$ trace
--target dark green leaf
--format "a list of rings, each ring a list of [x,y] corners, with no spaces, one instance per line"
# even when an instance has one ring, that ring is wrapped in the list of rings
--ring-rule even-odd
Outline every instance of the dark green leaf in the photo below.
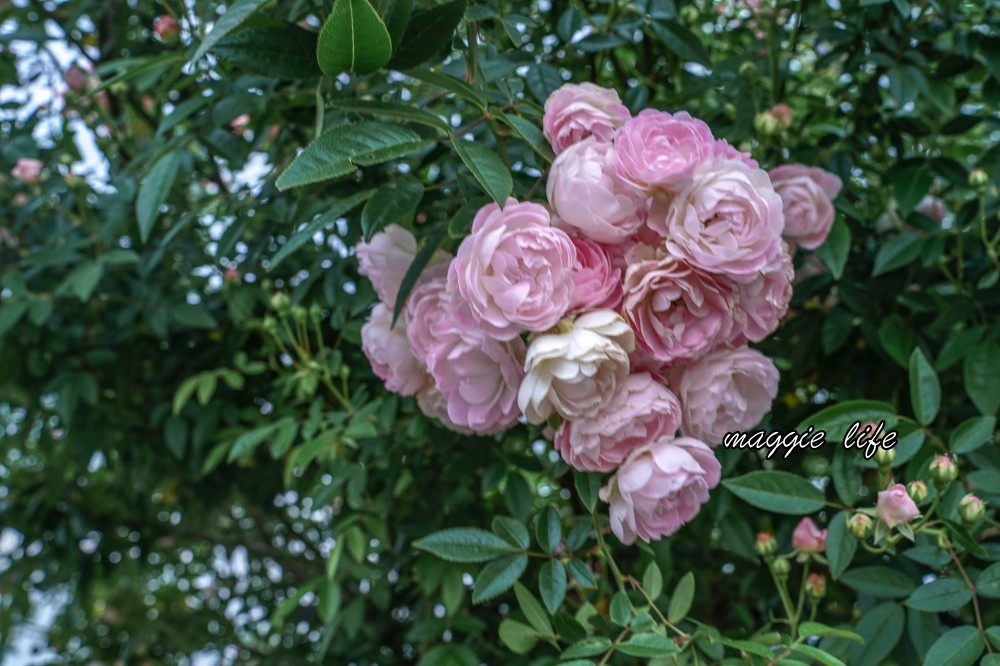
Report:
[[[909,596],[916,588],[917,584],[908,576],[900,571],[883,566],[872,565],[852,569],[844,573],[840,578],[840,582],[857,591],[880,598],[899,599]]]
[[[838,629],[818,622],[808,621],[799,625],[798,632],[799,637],[806,638],[813,636],[833,636],[863,643],[862,637],[855,632],[844,629]]]
[[[915,233],[907,232],[901,234],[882,244],[875,256],[872,274],[875,277],[909,264],[920,257],[923,247],[923,242],[921,237]]]
[[[140,184],[136,201],[136,213],[139,230],[140,240],[144,243],[148,239],[161,206],[165,201],[175,181],[180,165],[180,154],[176,152],[169,152],[156,161]]]
[[[630,656],[641,657],[663,657],[678,654],[681,650],[677,645],[665,638],[656,634],[640,634],[619,645],[617,651]]]
[[[520,607],[526,618],[533,627],[541,634],[545,636],[553,636],[554,632],[548,616],[540,603],[522,583],[514,583],[514,590]]]
[[[331,107],[339,110],[384,117],[422,124],[447,132],[450,128],[446,121],[431,111],[401,103],[392,103],[373,100],[344,98],[331,101]]]
[[[402,311],[408,297],[423,271],[437,252],[443,242],[446,235],[446,229],[440,229],[427,239],[415,256],[404,277],[399,289],[393,313],[393,325],[395,323]]]
[[[701,40],[689,30],[678,22],[671,20],[666,20],[659,22],[650,23],[656,34],[670,50],[683,60],[695,62],[707,67],[711,67],[711,59]]]
[[[693,572],[687,572],[678,583],[671,596],[668,608],[667,617],[671,623],[676,624],[685,618],[690,610],[693,602],[695,589],[695,578]]]
[[[494,560],[485,565],[476,578],[472,597],[473,603],[481,603],[497,596],[511,588],[524,572],[527,566],[528,558],[525,554],[519,553],[504,556]]]
[[[597,581],[594,575],[583,560],[575,559],[569,561],[567,566],[570,574],[575,580],[585,587],[592,588],[597,588]]]
[[[802,477],[784,471],[757,471],[736,478],[724,480],[723,485],[743,500],[758,508],[783,514],[802,515],[815,512],[824,507],[824,497],[822,492]]]
[[[459,156],[486,192],[502,207],[505,203],[513,188],[513,180],[507,168],[494,151],[481,144],[468,141],[453,137],[452,142]]]
[[[553,553],[560,545],[562,533],[560,519],[558,512],[553,505],[549,504],[538,517],[536,528],[536,538],[542,550],[549,553]]]
[[[424,194],[424,187],[417,179],[410,177],[400,177],[379,188],[362,210],[361,225],[365,241],[370,241],[373,236],[387,226],[394,223],[408,223],[412,218]]]
[[[270,260],[270,268],[272,269],[301,247],[311,240],[316,233],[333,224],[340,218],[348,213],[356,207],[366,201],[375,193],[372,189],[354,194],[342,201],[336,202],[324,213],[295,232],[275,254]]]
[[[466,0],[454,0],[414,13],[409,23],[398,47],[389,64],[391,68],[398,70],[411,68],[422,64],[439,52],[443,51],[442,46],[450,43],[454,33],[465,12]]]
[[[980,416],[968,419],[960,424],[952,433],[949,439],[949,447],[952,452],[959,454],[969,453],[976,450],[992,441],[997,419],[993,416]]]
[[[523,523],[513,518],[505,516],[495,516],[492,522],[492,528],[495,534],[506,540],[513,545],[526,550],[530,545],[530,536],[528,531]]]
[[[846,265],[850,250],[851,236],[849,227],[839,215],[832,227],[829,235],[826,240],[815,252],[830,269],[834,279],[840,279]]]
[[[367,74],[376,71],[388,62],[392,54],[392,45],[388,30],[380,17],[368,0],[336,0],[330,14],[320,32],[316,52],[319,67],[328,76],[334,77],[345,71]]]
[[[574,482],[579,497],[584,506],[589,512],[593,513],[595,509],[598,498],[598,492],[601,486],[601,476],[596,473],[591,473],[574,471]]]
[[[831,578],[835,580],[839,579],[854,558],[858,545],[858,539],[849,531],[847,521],[850,515],[847,511],[841,511],[833,516],[829,524],[825,553],[828,560]]]
[[[981,572],[979,576],[975,581],[975,585],[978,596],[994,599],[1000,599],[1000,563],[994,563]]]
[[[920,349],[915,347],[910,357],[909,368],[909,381],[912,404],[916,418],[923,425],[930,424],[936,416],[940,406],[941,392],[939,381],[933,368]]]
[[[985,647],[984,635],[976,628],[971,626],[961,626],[950,630],[938,639],[930,648],[924,658],[924,663],[928,665],[941,666],[973,666]]]
[[[237,0],[228,7],[224,15],[215,22],[211,30],[199,46],[190,62],[197,62],[216,44],[241,25],[256,11],[269,0]]]
[[[315,78],[322,74],[316,62],[317,34],[293,25],[270,25],[248,28],[235,33],[218,43],[214,50],[218,56],[247,71],[264,76],[287,80]]]
[[[874,422],[885,421],[887,430],[894,426],[897,420],[894,407],[888,403],[870,400],[855,400],[841,403],[825,408],[800,422],[796,428],[797,432],[804,432],[810,425],[814,426],[815,431],[825,431],[827,442],[842,442],[850,427],[856,422]]]
[[[174,321],[183,328],[200,329],[215,329],[218,325],[215,319],[212,315],[204,306],[185,303],[173,306],[170,311]]]
[[[858,622],[855,629],[856,633],[862,637],[864,644],[852,646],[847,662],[853,666],[877,666],[891,653],[900,639],[904,630],[905,618],[903,610],[897,604],[889,602],[879,605],[865,613]]]
[[[484,562],[498,557],[516,553],[519,549],[500,538],[484,530],[476,528],[450,528],[433,533],[414,542],[414,547],[431,553],[443,559],[454,562]]]
[[[611,647],[611,640],[602,636],[594,636],[579,640],[564,651],[560,657],[564,660],[574,659],[602,655]]]
[[[906,602],[907,606],[918,610],[930,612],[941,612],[957,609],[970,601],[972,596],[970,591],[963,581],[955,578],[940,578],[918,588],[910,595]]]
[[[567,576],[565,567],[560,560],[549,560],[543,564],[539,571],[539,590],[546,608],[551,613],[555,613],[561,604],[565,595],[567,584]]]
[[[964,364],[964,378],[966,392],[973,403],[982,414],[989,415],[994,415],[1000,405],[1000,346],[995,343],[982,343],[974,346],[966,357]]]

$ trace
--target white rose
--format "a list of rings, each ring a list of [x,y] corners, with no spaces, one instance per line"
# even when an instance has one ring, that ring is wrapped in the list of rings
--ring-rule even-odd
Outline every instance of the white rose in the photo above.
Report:
[[[612,310],[602,309],[587,313],[577,318],[568,332],[542,335],[533,340],[528,347],[525,363],[526,375],[519,389],[518,403],[527,420],[535,424],[543,423],[553,411],[567,419],[593,418],[612,399],[619,384],[625,381],[630,371],[628,354],[635,349],[634,333],[623,318]]]

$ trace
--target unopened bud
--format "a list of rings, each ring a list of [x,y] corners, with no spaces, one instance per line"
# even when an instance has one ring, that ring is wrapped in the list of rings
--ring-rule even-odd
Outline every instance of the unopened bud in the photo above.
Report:
[[[322,319],[322,309],[317,303],[313,303],[309,309],[309,316],[313,321],[318,322]]]
[[[273,295],[270,300],[270,304],[272,308],[280,313],[285,312],[290,305],[290,300],[287,294],[279,292]]]
[[[806,592],[813,601],[823,598],[826,594],[826,586],[827,584],[826,577],[817,573],[813,573],[808,576],[805,585]]]
[[[298,323],[305,323],[308,318],[308,313],[307,309],[303,306],[299,305],[295,305],[292,309],[292,316],[294,320]]]
[[[770,111],[771,115],[776,118],[781,129],[784,130],[789,129],[792,123],[793,117],[793,112],[790,106],[783,103],[779,103],[772,107]]]
[[[161,15],[154,20],[153,29],[154,34],[164,43],[172,43],[178,39],[180,31],[180,27],[177,22],[172,16],[166,15]]]
[[[739,71],[740,76],[746,79],[751,80],[755,78],[757,74],[757,66],[751,61],[745,61],[740,66],[738,71]]]
[[[754,548],[755,552],[762,557],[766,557],[774,555],[777,551],[777,542],[775,538],[772,534],[765,532],[760,532],[756,534]]]
[[[771,568],[777,578],[787,578],[791,568],[791,564],[787,558],[783,556],[777,557],[771,562]]]
[[[871,517],[865,514],[860,513],[856,513],[847,518],[848,528],[852,535],[861,541],[866,539],[873,533],[873,521]]]
[[[275,334],[278,328],[276,319],[271,316],[266,316],[263,321],[263,328],[267,333],[271,334]]]
[[[978,497],[972,494],[967,494],[959,503],[958,511],[964,523],[971,524],[983,519],[985,512],[985,503]]]
[[[754,126],[755,130],[765,135],[772,135],[777,133],[780,129],[780,125],[778,119],[769,112],[765,111],[756,115],[754,122]]]
[[[917,480],[913,480],[907,486],[907,493],[915,503],[919,504],[923,502],[927,499],[929,493],[926,485],[923,481]]]
[[[968,183],[971,188],[978,190],[985,187],[989,181],[989,175],[982,169],[975,169],[970,172],[968,179]]]
[[[889,468],[896,455],[895,449],[893,448],[886,449],[879,446],[876,450],[874,457],[876,464],[881,468]]]
[[[954,481],[958,478],[958,468],[954,461],[947,455],[939,455],[930,463],[929,470],[931,475],[937,485],[941,487],[945,486]]]

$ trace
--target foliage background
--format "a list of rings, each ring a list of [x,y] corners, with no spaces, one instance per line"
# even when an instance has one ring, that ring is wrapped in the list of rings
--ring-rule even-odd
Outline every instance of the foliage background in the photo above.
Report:
[[[50,650],[64,663],[190,663],[193,654],[226,663],[556,663],[561,648],[584,635],[617,637],[622,612],[641,614],[649,601],[630,589],[631,601],[613,608],[615,581],[572,476],[534,429],[466,439],[443,430],[385,391],[359,351],[359,330],[374,296],[349,251],[362,235],[394,220],[410,224],[429,243],[455,247],[472,210],[498,191],[539,198],[550,156],[537,128],[545,96],[564,81],[594,81],[618,89],[630,108],[688,109],[767,167],[793,161],[824,167],[840,176],[847,188],[837,201],[838,223],[819,260],[800,254],[796,264],[812,264],[814,275],[797,284],[792,314],[764,349],[782,368],[782,390],[767,427],[788,430],[823,406],[849,405],[826,418],[879,415],[911,436],[894,463],[897,480],[929,479],[927,467],[934,452],[955,447],[957,425],[984,416],[985,436],[959,448],[962,479],[941,498],[939,515],[957,522],[957,503],[967,490],[1000,501],[1000,454],[991,437],[1000,400],[1000,3],[943,0],[782,0],[753,12],[746,5],[675,1],[382,3],[394,60],[368,74],[324,76],[315,60],[317,34],[333,7],[318,0],[0,2],[0,172],[34,156],[46,164],[39,185],[0,179],[0,643],[30,629],[33,605],[59,609],[47,634]],[[793,495],[781,511],[758,511],[721,486],[693,524],[649,548],[611,547],[618,569],[641,580],[665,612],[686,572],[693,572],[697,591],[678,635],[696,636],[682,658],[700,664],[740,657],[737,641],[786,630],[768,569],[753,552],[753,533],[774,530],[785,551],[797,512]],[[961,636],[971,662],[1000,647],[998,581],[980,578],[975,606],[972,588],[930,611],[906,601],[929,574],[955,574],[948,552],[922,536],[910,556],[853,553],[832,582],[817,619],[857,630],[866,644],[827,637],[824,652],[850,663],[917,663],[948,627],[974,627]],[[554,552],[562,535],[566,553],[542,552],[527,568],[526,589],[563,560],[572,577],[556,613],[544,612],[562,641],[546,640],[519,593],[473,605],[469,589],[480,564],[451,563],[420,552],[412,542],[446,526],[489,527],[496,515],[535,529]],[[815,514],[832,527],[837,511],[871,504],[883,476],[835,445],[765,464],[755,455],[720,451],[725,479],[762,468],[788,470],[824,489],[826,504]],[[321,131],[366,122],[417,147],[335,178],[279,192],[275,180]],[[993,518],[952,539],[972,579],[1000,559]],[[927,398],[909,371],[914,348],[932,363],[940,408],[917,416],[911,405]],[[790,129],[767,132],[755,118],[779,102],[794,112]],[[94,70],[92,88],[68,91],[63,81],[70,60]],[[942,226],[914,211],[928,192],[943,198],[949,211]],[[182,26],[180,39],[164,42],[151,34],[154,18],[170,13]],[[472,140],[495,157],[476,173],[458,153]],[[546,542],[554,511],[560,527],[554,544]]]

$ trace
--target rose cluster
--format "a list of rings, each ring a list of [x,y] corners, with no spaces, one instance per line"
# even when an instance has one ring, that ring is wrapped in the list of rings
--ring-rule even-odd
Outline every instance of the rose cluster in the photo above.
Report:
[[[721,468],[712,450],[728,432],[751,428],[768,412],[777,392],[778,372],[771,360],[747,345],[771,335],[786,312],[791,295],[793,243],[815,248],[830,230],[835,176],[795,165],[771,178],[750,156],[713,135],[707,124],[685,112],[671,113],[647,109],[632,117],[615,91],[587,83],[560,87],[546,102],[542,128],[556,155],[547,180],[548,205],[512,200],[482,207],[454,256],[439,251],[414,288],[394,326],[391,315],[403,277],[418,249],[414,236],[395,224],[357,247],[360,272],[371,280],[380,300],[362,330],[362,346],[375,372],[392,392],[415,397],[421,410],[459,433],[491,434],[508,429],[521,421],[552,426],[555,449],[572,468],[613,474],[599,494],[610,505],[611,530],[625,543],[668,536],[692,519],[720,480]]]

